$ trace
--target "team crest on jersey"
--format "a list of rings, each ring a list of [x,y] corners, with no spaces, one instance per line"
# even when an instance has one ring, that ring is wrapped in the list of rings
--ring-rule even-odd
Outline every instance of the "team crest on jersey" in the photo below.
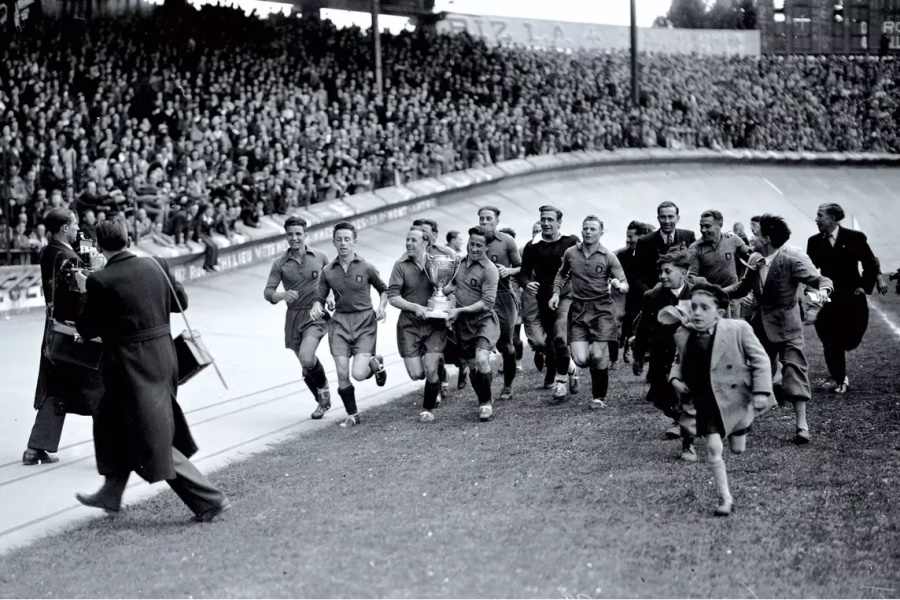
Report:
[[[730,253],[726,253],[725,258],[726,256],[726,260],[732,260],[732,254]]]
[[[473,287],[477,287],[478,282],[477,278],[471,278],[469,284]]]
[[[362,283],[363,281],[363,276],[359,275],[357,275],[356,278],[356,282],[358,283]]]
[[[602,265],[598,265],[596,268],[596,272],[602,274],[604,270],[604,266]]]
[[[491,261],[495,263],[497,263],[499,259],[498,255],[492,255],[491,257]]]
[[[311,276],[311,278],[316,279],[318,276],[318,271],[312,271]]]

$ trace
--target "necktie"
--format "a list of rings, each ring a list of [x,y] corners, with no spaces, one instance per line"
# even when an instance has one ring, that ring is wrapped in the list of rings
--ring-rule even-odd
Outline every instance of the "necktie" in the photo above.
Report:
[[[667,246],[671,246],[673,242],[672,236],[671,234],[667,234],[665,240]]]
[[[836,242],[836,236],[832,233],[828,233],[827,236],[828,241],[831,246],[834,247]]]

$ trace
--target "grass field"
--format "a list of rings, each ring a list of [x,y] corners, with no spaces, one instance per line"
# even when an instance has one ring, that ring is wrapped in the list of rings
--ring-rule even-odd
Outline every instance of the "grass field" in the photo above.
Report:
[[[0,596],[9,597],[504,597],[900,597],[900,381],[896,365],[900,341],[874,310],[864,345],[849,358],[852,392],[844,398],[825,394],[821,388],[825,374],[819,342],[810,328],[807,337],[815,391],[809,413],[813,442],[807,447],[794,447],[791,410],[773,410],[755,423],[746,454],[726,456],[736,511],[729,519],[714,518],[716,495],[701,441],[697,465],[677,461],[681,443],[663,439],[666,419],[641,399],[645,387],[624,364],[612,379],[610,408],[596,412],[588,410],[586,384],[579,396],[559,405],[549,405],[538,374],[527,359],[512,402],[497,403],[493,422],[477,423],[472,390],[454,394],[437,412],[433,424],[418,423],[419,393],[364,413],[362,426],[346,430],[335,427],[299,437],[213,475],[236,506],[222,521],[208,525],[192,524],[187,510],[170,491],[133,507],[118,519],[103,518],[0,558]],[[900,303],[893,294],[879,304],[896,320]]]

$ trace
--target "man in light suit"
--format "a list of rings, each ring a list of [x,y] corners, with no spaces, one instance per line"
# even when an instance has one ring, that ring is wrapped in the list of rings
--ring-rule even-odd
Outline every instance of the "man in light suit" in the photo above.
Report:
[[[825,360],[832,379],[834,393],[843,394],[849,390],[845,353],[858,347],[867,328],[868,316],[867,294],[872,294],[876,286],[880,293],[885,294],[889,289],[880,271],[880,263],[871,250],[864,233],[839,226],[845,215],[841,205],[830,203],[818,207],[816,223],[820,233],[809,238],[807,246],[807,253],[815,266],[834,283],[834,293],[830,302],[821,307],[814,326],[823,345]],[[859,269],[862,265],[862,276]]]
[[[651,289],[659,282],[658,260],[660,256],[669,252],[672,247],[683,244],[687,249],[697,240],[693,231],[676,228],[680,219],[679,210],[676,204],[670,201],[665,201],[657,207],[657,217],[660,228],[639,238],[635,247],[633,269],[635,279],[633,287],[635,294],[642,294]]]
[[[798,289],[803,283],[818,291],[820,300],[826,301],[834,288],[831,280],[817,273],[808,256],[799,252],[788,252],[781,250],[790,237],[791,231],[785,220],[779,216],[767,214],[760,218],[760,233],[753,241],[755,253],[750,260],[750,266],[741,281],[724,289],[732,299],[744,297],[752,291],[758,301],[749,322],[769,355],[773,368],[773,376],[777,358],[782,368],[780,396],[793,403],[796,417],[795,443],[806,444],[811,440],[806,415],[806,403],[811,397],[807,360],[803,351],[803,337],[802,322],[798,302]]]

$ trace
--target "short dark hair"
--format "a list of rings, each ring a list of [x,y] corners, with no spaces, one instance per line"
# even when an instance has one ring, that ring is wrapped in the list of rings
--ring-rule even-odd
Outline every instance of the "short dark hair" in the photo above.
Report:
[[[721,286],[706,282],[701,282],[694,285],[691,290],[691,295],[699,293],[705,294],[713,297],[719,309],[727,309],[729,305],[729,296]]]
[[[308,225],[307,221],[301,217],[294,215],[287,217],[284,223],[284,228],[286,232],[289,227],[302,227],[305,233],[307,229]]]
[[[672,264],[680,268],[690,268],[691,262],[689,251],[682,245],[678,245],[665,254],[659,256],[656,264],[660,266],[664,264]]]
[[[342,230],[348,230],[352,232],[354,240],[357,239],[357,230],[355,226],[351,223],[346,221],[341,221],[334,225],[332,235],[333,239],[337,231]]]
[[[822,204],[819,208],[825,212],[830,217],[837,221],[841,221],[846,217],[845,212],[839,204],[831,202],[833,203],[826,203]]]
[[[776,248],[780,248],[789,240],[792,233],[785,219],[780,216],[766,213],[760,217],[760,235],[768,237],[772,245]]]
[[[544,205],[539,208],[539,213],[548,212],[555,212],[557,217],[558,222],[562,220],[563,215],[562,211],[558,208],[552,205]]]
[[[513,238],[517,237],[516,236],[516,233],[514,229],[510,227],[506,227],[501,229],[498,232],[506,234]]]
[[[594,221],[599,223],[599,226],[600,230],[604,230],[604,223],[600,218],[595,215],[589,214],[583,219],[583,223],[587,221]]]
[[[431,219],[423,218],[421,219],[416,219],[413,223],[414,226],[428,225],[431,228],[434,235],[438,235],[439,230],[437,222]]]
[[[124,249],[128,243],[128,232],[126,224],[123,220],[116,219],[112,220],[104,220],[98,222],[95,229],[97,246],[102,250],[113,252]]]
[[[446,240],[448,244],[454,239],[457,237],[462,236],[460,232],[456,230],[452,230],[448,232],[446,236]]]
[[[483,206],[479,209],[477,215],[478,213],[479,216],[482,211],[488,210],[494,213],[496,218],[499,218],[500,214],[500,209],[494,206],[486,205],[488,206]]]
[[[484,237],[487,237],[487,229],[480,225],[472,227],[468,230],[468,236],[476,235]]]
[[[750,222],[753,223],[759,223],[761,219],[761,216],[757,215],[752,217],[751,216]]]
[[[712,218],[715,222],[719,224],[720,226],[724,224],[724,220],[723,216],[721,212],[716,210],[705,210],[701,215],[701,219],[708,218]]]
[[[645,235],[655,230],[655,228],[653,225],[635,220],[630,222],[625,230],[633,230],[639,235]]]
[[[54,208],[48,212],[43,221],[47,229],[50,234],[58,234],[62,227],[69,224],[74,214],[71,210],[63,208]]]
[[[661,210],[667,208],[674,208],[677,216],[680,212],[678,206],[674,202],[670,201],[664,201],[658,205],[657,210],[657,216]]]

